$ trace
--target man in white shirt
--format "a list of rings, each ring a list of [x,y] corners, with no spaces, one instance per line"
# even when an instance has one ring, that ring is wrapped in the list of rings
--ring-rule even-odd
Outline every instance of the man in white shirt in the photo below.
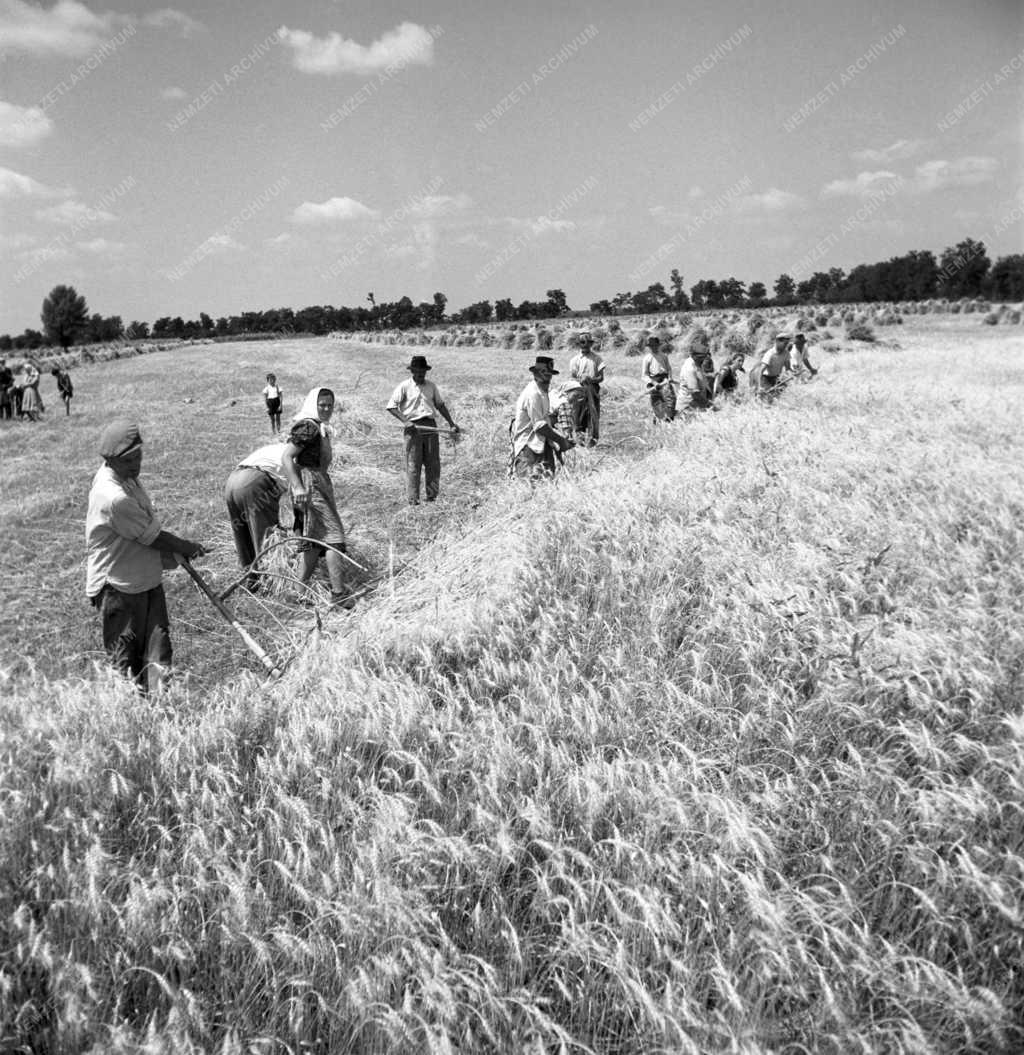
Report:
[[[426,502],[433,502],[438,498],[441,468],[437,415],[441,414],[455,434],[460,431],[451,416],[436,385],[426,379],[426,374],[431,368],[424,355],[413,355],[408,368],[412,376],[397,386],[386,406],[388,412],[404,424],[407,486],[407,498],[410,505],[418,505],[420,500],[421,472],[425,477]]]
[[[784,385],[783,375],[789,364],[789,350],[793,335],[788,331],[783,330],[774,337],[774,346],[763,353],[759,363],[753,369],[750,376],[751,388],[759,395],[765,397],[778,393]]]
[[[604,370],[602,358],[593,350],[594,338],[590,330],[582,330],[575,336],[580,350],[571,360],[569,369],[570,377],[580,385],[579,396],[574,405],[574,428],[588,447],[596,445],[599,437],[600,397],[600,386],[604,379]]]
[[[642,359],[641,374],[644,389],[649,395],[655,422],[672,422],[676,415],[676,393],[669,356],[672,351],[671,342],[664,341],[656,334],[651,334],[647,339],[648,350]]]
[[[552,426],[549,392],[552,377],[558,374],[552,358],[538,355],[534,365],[529,368],[535,378],[526,386],[518,398],[510,428],[510,476],[533,481],[546,476],[553,476],[556,470],[556,456],[573,446],[573,442]]]
[[[86,595],[102,615],[104,648],[116,668],[134,680],[144,693],[158,689],[170,666],[172,655],[167,607],[162,584],[163,569],[176,567],[175,554],[189,558],[205,555],[204,545],[165,532],[156,516],[150,498],[138,479],[142,460],[142,440],[137,424],[121,418],[110,423],[101,436],[99,452],[104,462],[95,475],[90,492],[86,525],[87,559]]]

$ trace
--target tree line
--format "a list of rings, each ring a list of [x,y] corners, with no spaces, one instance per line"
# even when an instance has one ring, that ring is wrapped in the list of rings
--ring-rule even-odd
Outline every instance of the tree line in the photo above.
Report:
[[[856,265],[848,274],[841,267],[818,272],[798,281],[785,272],[774,280],[771,297],[764,282],[745,283],[734,277],[698,280],[687,292],[680,270],[672,269],[667,286],[657,281],[641,291],[628,291],[590,303],[590,313],[605,315],[833,303],[910,301],[934,298],[983,298],[1002,301],[1024,301],[1024,254],[1007,255],[992,263],[983,242],[968,238],[944,250],[938,260],[930,250],[917,250],[873,264]],[[367,293],[367,304],[354,307],[315,305],[298,310],[279,308],[214,318],[202,311],[195,320],[164,316],[151,324],[133,319],[126,328],[120,316],[89,315],[85,300],[70,286],[57,286],[42,304],[43,331],[27,328],[22,335],[0,335],[0,351],[31,350],[51,344],[66,348],[75,343],[110,343],[118,340],[232,338],[253,334],[280,335],[303,333],[321,335],[337,331],[420,328],[445,324],[469,324],[555,318],[571,311],[564,290],[548,289],[544,300],[513,302],[512,298],[479,301],[446,315],[447,296],[437,291],[430,302],[414,303],[407,295],[394,302],[377,301],[374,292]]]

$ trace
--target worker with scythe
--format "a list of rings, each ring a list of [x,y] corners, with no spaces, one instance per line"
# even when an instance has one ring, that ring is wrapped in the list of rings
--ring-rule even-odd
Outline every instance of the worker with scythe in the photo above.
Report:
[[[144,486],[139,482],[143,442],[137,423],[117,418],[103,430],[98,449],[103,461],[92,482],[86,521],[87,561],[86,594],[101,615],[104,647],[113,665],[136,683],[144,693],[158,691],[170,669],[172,655],[168,612],[162,582],[163,569],[175,568],[178,556],[188,559],[206,554],[206,548],[198,542],[181,538],[163,529]]]
[[[441,469],[439,435],[437,415],[442,416],[450,427],[452,434],[456,436],[461,431],[452,418],[436,385],[425,378],[427,371],[432,369],[424,355],[413,355],[408,366],[411,377],[400,383],[394,390],[385,409],[405,426],[406,488],[407,500],[410,505],[418,505],[420,501],[421,476],[425,476],[425,498],[428,503],[436,501],[439,493]]]

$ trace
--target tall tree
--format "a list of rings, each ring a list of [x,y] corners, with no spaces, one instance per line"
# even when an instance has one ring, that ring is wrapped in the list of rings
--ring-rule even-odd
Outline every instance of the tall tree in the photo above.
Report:
[[[433,323],[441,323],[444,319],[447,302],[446,296],[441,292],[435,292],[433,296],[433,301],[434,309],[432,319]]]
[[[792,303],[796,288],[794,280],[790,275],[783,273],[776,280],[773,287],[776,300],[783,305]]]
[[[569,309],[567,303],[566,294],[561,289],[553,289],[546,291],[547,299],[552,308],[552,314],[556,316],[566,313]]]
[[[946,297],[974,297],[980,294],[991,263],[984,244],[971,238],[967,238],[955,246],[947,247],[941,255],[941,267],[939,273],[939,292]]]
[[[73,286],[57,285],[42,304],[41,318],[47,338],[53,343],[59,344],[64,351],[73,343],[77,335],[87,327],[89,317],[85,298],[77,294]]]
[[[756,281],[750,284],[748,291],[748,303],[752,306],[758,305],[766,299],[767,291],[763,282]]]
[[[670,274],[670,285],[672,289],[672,305],[674,309],[678,311],[685,310],[689,307],[689,300],[684,288],[684,279],[681,273],[678,269],[673,269]]]
[[[990,271],[988,283],[990,294],[994,299],[1018,301],[1024,299],[1024,254],[1013,254],[1004,257],[998,258]]]

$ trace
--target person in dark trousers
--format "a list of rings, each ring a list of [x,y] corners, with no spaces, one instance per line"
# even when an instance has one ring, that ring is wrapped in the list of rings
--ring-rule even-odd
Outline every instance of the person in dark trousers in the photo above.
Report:
[[[206,554],[204,545],[166,532],[139,477],[144,444],[137,424],[126,419],[113,420],[103,431],[98,449],[103,461],[91,485],[86,523],[87,561],[86,595],[101,615],[104,647],[113,665],[136,683],[144,693],[158,690],[169,672],[172,656],[169,619],[162,582],[163,570],[177,567],[176,554],[189,559]]]
[[[436,385],[425,377],[431,367],[423,355],[413,355],[408,367],[412,376],[396,387],[386,407],[388,412],[405,425],[406,483],[407,499],[410,505],[418,505],[420,500],[421,475],[425,476],[425,497],[427,502],[434,502],[439,494],[441,467],[437,415],[443,417],[455,434],[460,431],[450,414]]]
[[[283,400],[283,393],[277,382],[276,375],[269,372],[266,376],[267,383],[262,392],[270,421],[272,434],[279,434],[281,430],[281,420]]]
[[[57,383],[59,396],[65,406],[66,412],[66,416],[70,416],[70,407],[74,392],[72,381],[68,372],[58,366],[51,368],[51,375],[55,377]]]
[[[5,359],[0,358],[0,419],[11,420],[13,415],[14,394],[13,393],[14,377],[13,373],[7,365]]]

